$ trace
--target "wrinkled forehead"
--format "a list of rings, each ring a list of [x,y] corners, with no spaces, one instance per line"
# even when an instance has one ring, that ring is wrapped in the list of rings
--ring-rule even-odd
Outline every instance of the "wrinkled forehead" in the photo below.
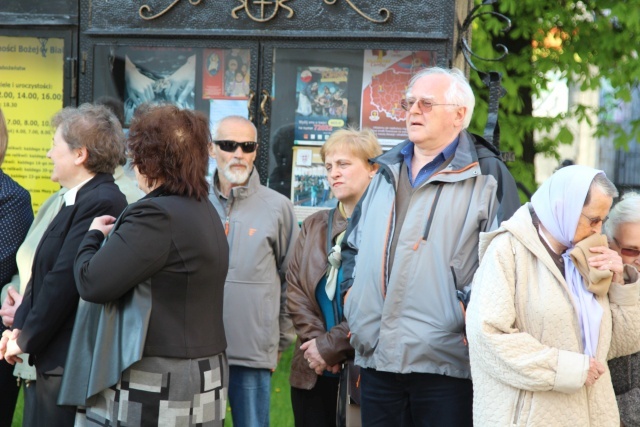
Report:
[[[412,86],[407,88],[406,98],[410,98],[434,100],[444,96],[445,92],[451,87],[452,82],[449,76],[437,74],[423,76],[417,80]]]
[[[238,142],[256,142],[257,136],[254,128],[249,124],[233,120],[229,120],[221,122],[216,132],[218,140],[230,140]]]

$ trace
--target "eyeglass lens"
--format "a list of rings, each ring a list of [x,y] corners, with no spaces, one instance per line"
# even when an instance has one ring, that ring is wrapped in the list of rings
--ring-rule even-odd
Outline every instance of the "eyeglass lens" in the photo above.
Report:
[[[588,219],[591,227],[595,227],[596,226],[600,223],[602,222],[603,224],[607,219],[608,217],[603,218],[597,217],[593,218],[581,213],[581,215]]]
[[[625,256],[632,257],[636,257],[640,256],[640,250],[636,249],[626,248],[622,247],[616,238],[614,237],[613,239],[615,243],[620,249],[620,253]]]
[[[402,99],[400,102],[401,107],[406,111],[409,111],[418,100],[419,104],[419,108],[424,112],[430,112],[433,106],[433,103],[425,99],[416,100],[411,98],[408,99]]]
[[[235,152],[239,145],[244,153],[251,153],[255,151],[257,147],[257,142],[240,142],[225,140],[214,141],[223,151],[228,152]]]
[[[636,257],[640,256],[640,250],[627,248],[621,248],[621,254],[627,256],[632,257]]]

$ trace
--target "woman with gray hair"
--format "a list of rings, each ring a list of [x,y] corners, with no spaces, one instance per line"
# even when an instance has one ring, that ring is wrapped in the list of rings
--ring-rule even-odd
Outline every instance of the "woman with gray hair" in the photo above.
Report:
[[[605,366],[608,359],[640,351],[640,316],[638,272],[633,267],[624,265],[618,253],[607,246],[607,238],[599,232],[618,191],[602,171],[583,166],[568,166],[557,171],[537,190],[529,203],[522,207],[496,231],[480,235],[480,264],[473,282],[473,292],[467,316],[467,327],[474,392],[474,426],[518,426],[533,425],[556,426],[618,426],[619,418],[610,376]]]
[[[640,264],[640,194],[632,192],[624,195],[621,201],[617,203],[610,213],[609,217],[604,226],[604,230],[609,242],[609,246],[619,254],[624,264],[633,266],[637,268]],[[622,425],[627,427],[640,426],[640,353],[636,353],[629,356],[620,357],[609,361],[609,367],[611,374],[613,386],[617,401]]]
[[[124,136],[120,123],[106,107],[84,104],[77,108],[67,107],[57,113],[52,120],[55,131],[52,147],[47,154],[53,164],[51,179],[69,191],[64,194],[64,205],[45,231],[34,257],[31,276],[22,303],[16,312],[12,331],[5,331],[0,342],[0,357],[11,363],[24,362],[18,355],[26,352],[30,354],[29,362],[35,366],[37,378],[35,426],[73,426],[76,408],[56,405],[79,299],[73,272],[73,263],[81,241],[95,217],[105,215],[118,216],[127,204],[125,197],[114,182],[112,175],[124,152]]]

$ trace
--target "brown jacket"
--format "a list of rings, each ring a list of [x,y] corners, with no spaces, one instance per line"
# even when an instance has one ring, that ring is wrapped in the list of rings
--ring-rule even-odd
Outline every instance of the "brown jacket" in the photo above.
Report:
[[[326,237],[330,210],[322,210],[308,217],[303,223],[286,276],[288,284],[288,294],[287,308],[294,325],[298,337],[292,363],[290,382],[291,386],[302,389],[312,389],[315,385],[318,376],[308,365],[300,348],[301,344],[314,338],[319,352],[328,365],[335,365],[353,357],[353,350],[349,343],[349,328],[344,320],[327,333],[323,316],[315,295],[317,285],[327,270],[327,246]],[[335,212],[331,237],[333,242],[338,234],[346,229],[347,222],[336,208]]]

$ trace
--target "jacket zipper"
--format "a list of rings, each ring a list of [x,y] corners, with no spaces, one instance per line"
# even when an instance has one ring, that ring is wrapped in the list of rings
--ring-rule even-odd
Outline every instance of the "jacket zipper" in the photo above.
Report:
[[[225,236],[229,236],[230,224],[230,216],[235,198],[233,199],[229,205],[229,207],[226,213],[226,217],[224,222],[224,226]]]
[[[438,202],[443,189],[444,184],[440,183],[438,186],[431,210],[427,222],[423,236],[423,241],[427,240],[433,221],[433,219]]]
[[[512,422],[512,426],[517,426],[519,421],[523,406],[524,402],[524,397],[526,392],[524,390],[520,389],[518,394],[518,398],[516,404],[515,410]]]

